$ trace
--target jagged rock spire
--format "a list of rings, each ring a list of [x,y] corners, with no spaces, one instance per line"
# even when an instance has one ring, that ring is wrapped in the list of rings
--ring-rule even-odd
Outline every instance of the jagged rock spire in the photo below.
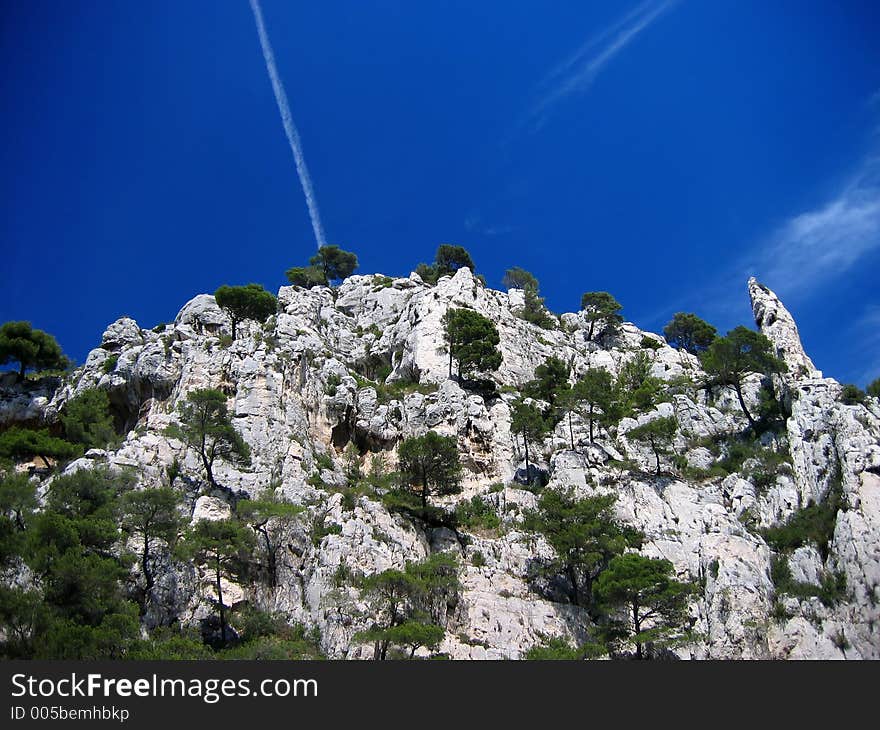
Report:
[[[749,292],[754,316],[757,327],[773,344],[777,353],[787,364],[790,377],[822,377],[822,372],[816,369],[811,360],[804,351],[796,324],[792,316],[774,292],[751,277],[748,282]]]

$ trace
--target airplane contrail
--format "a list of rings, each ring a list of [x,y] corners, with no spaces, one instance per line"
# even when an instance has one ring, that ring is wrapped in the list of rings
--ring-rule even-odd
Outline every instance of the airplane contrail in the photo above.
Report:
[[[284,128],[295,162],[297,171],[306,200],[315,238],[319,248],[326,245],[325,236],[311,179],[306,165],[299,134],[292,117],[287,97],[276,66],[273,52],[265,26],[259,0],[249,0],[255,20],[265,62],[272,85]]]

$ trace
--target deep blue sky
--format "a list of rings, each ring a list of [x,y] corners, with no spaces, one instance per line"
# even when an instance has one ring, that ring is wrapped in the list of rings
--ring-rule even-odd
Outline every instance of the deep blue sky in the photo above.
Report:
[[[302,140],[329,241],[358,252],[362,273],[406,274],[445,241],[466,246],[491,285],[499,286],[504,269],[517,264],[535,272],[554,311],[576,311],[583,291],[608,289],[623,303],[626,317],[657,332],[678,308],[697,312],[725,331],[738,323],[752,324],[745,283],[751,272],[781,295],[797,319],[808,351],[827,375],[862,384],[880,374],[880,28],[877,3],[744,0],[628,2],[447,0],[297,3],[263,0],[265,20]],[[67,353],[81,362],[108,323],[126,313],[146,328],[171,319],[188,298],[226,283],[260,282],[272,290],[285,283],[283,271],[313,254],[314,238],[247,1],[70,2],[6,0],[0,8],[0,170],[0,238],[2,245],[0,320],[27,319],[56,335]]]

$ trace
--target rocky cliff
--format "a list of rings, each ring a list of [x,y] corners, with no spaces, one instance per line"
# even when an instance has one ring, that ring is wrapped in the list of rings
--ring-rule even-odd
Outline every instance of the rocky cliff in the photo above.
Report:
[[[460,556],[462,589],[458,604],[447,612],[443,651],[455,658],[519,658],[532,646],[551,637],[582,641],[590,624],[586,612],[530,581],[530,562],[551,550],[544,541],[521,530],[521,515],[538,497],[519,483],[524,469],[522,443],[510,433],[510,405],[541,363],[552,355],[571,363],[574,374],[598,366],[615,373],[629,360],[645,352],[654,376],[674,386],[665,402],[589,442],[584,424],[574,419],[575,451],[565,421],[538,448],[537,465],[549,488],[568,486],[582,495],[614,493],[619,518],[644,532],[643,555],[670,559],[680,577],[697,582],[701,589],[689,606],[697,641],[674,651],[682,658],[879,658],[880,650],[880,403],[843,404],[840,385],[817,371],[803,349],[793,318],[774,294],[754,280],[748,283],[756,323],[789,366],[776,385],[787,408],[784,428],[762,435],[762,450],[778,456],[769,476],[753,458],[728,475],[711,469],[724,455],[710,446],[748,427],[732,391],[687,386],[701,379],[700,360],[625,322],[616,337],[600,345],[587,339],[584,313],[563,314],[557,329],[541,329],[521,319],[522,292],[489,290],[465,268],[429,287],[417,277],[351,276],[338,289],[281,287],[277,313],[264,324],[244,322],[230,345],[231,323],[210,295],[198,295],[181,309],[174,322],[147,331],[127,317],[112,323],[70,381],[25,391],[8,386],[0,403],[0,420],[53,421],[66,401],[88,387],[107,390],[117,422],[128,434],[115,452],[92,451],[66,468],[70,471],[103,463],[135,467],[141,488],[159,485],[175,457],[182,463],[194,521],[224,516],[237,496],[274,492],[335,527],[317,540],[302,526],[289,534],[277,587],[227,585],[232,600],[249,600],[321,631],[324,652],[335,658],[364,658],[372,651],[350,639],[370,624],[357,590],[338,578],[348,572],[370,574],[447,549]],[[501,517],[501,529],[468,534],[465,541],[446,528],[427,528],[390,511],[368,494],[345,500],[343,449],[354,443],[362,468],[394,468],[397,444],[428,429],[456,437],[465,472],[463,493],[438,499],[445,508],[478,495]],[[199,482],[200,464],[195,453],[164,433],[188,392],[202,386],[226,392],[235,425],[252,450],[252,464],[245,469],[218,462],[214,473],[223,490]],[[772,550],[760,529],[781,524],[808,505],[822,503],[834,489],[841,500],[829,546],[804,545],[784,555],[794,581],[819,587],[830,576],[845,576],[845,590],[834,602],[784,593],[771,581]],[[449,373],[440,317],[451,307],[471,307],[497,324],[503,358],[493,395],[463,389]],[[206,615],[210,589],[195,569],[169,568],[159,583],[166,594],[163,609],[188,622]],[[680,477],[652,475],[653,455],[626,434],[636,425],[675,414]],[[747,379],[746,402],[757,409],[761,377]]]

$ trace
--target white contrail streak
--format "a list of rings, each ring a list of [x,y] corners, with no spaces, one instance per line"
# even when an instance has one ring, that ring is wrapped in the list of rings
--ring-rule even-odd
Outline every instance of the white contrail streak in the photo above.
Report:
[[[297,171],[306,200],[315,238],[319,248],[324,246],[326,242],[317,203],[312,184],[305,161],[300,138],[291,114],[287,97],[276,67],[273,51],[266,31],[259,0],[249,0],[255,20],[266,66],[272,85],[286,135],[294,157]]]

